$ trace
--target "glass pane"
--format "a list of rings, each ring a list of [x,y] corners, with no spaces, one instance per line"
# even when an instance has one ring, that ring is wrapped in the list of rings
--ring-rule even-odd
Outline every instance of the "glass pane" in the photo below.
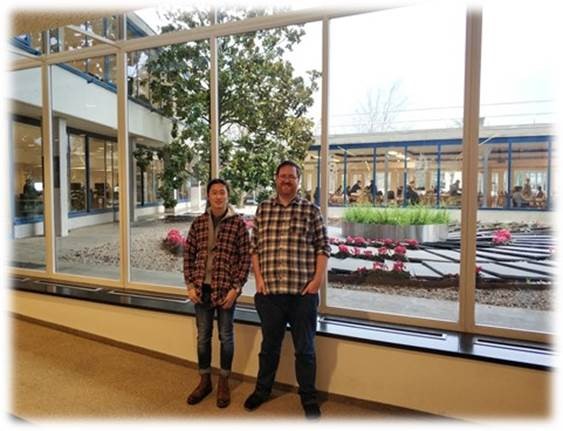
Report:
[[[329,233],[332,243],[332,255],[329,261],[327,306],[348,310],[388,313],[416,317],[455,321],[458,315],[459,251],[459,209],[461,202],[461,150],[465,30],[465,9],[459,5],[441,3],[407,7],[331,20],[331,26],[330,151],[329,169],[334,180],[329,180]],[[360,42],[370,50],[355,51],[349,48]]]
[[[206,187],[209,171],[209,41],[199,41],[131,53],[128,57],[128,92],[133,96],[129,111],[129,140],[134,167],[131,173],[136,183],[130,199],[137,198],[131,229],[131,281],[178,287],[184,290],[182,240],[186,238],[191,221],[206,208]],[[175,60],[182,57],[181,63]]]
[[[257,204],[275,194],[273,182],[275,168],[283,159],[291,159],[304,167],[300,189],[302,196],[312,201],[319,200],[317,159],[307,156],[307,149],[314,141],[315,128],[320,124],[319,108],[315,103],[320,98],[321,42],[321,23],[310,23],[305,25],[285,27],[251,33],[239,34],[218,39],[219,63],[219,88],[220,176],[229,181],[231,188],[231,203],[250,219],[255,213]],[[243,290],[243,295],[253,295],[255,291],[252,273]]]
[[[43,172],[43,151],[40,122],[41,118],[41,102],[40,69],[32,69],[23,71],[13,72],[11,76],[13,86],[11,112],[14,116],[9,122],[9,130],[10,142],[8,154],[10,158],[9,167],[12,174],[10,188],[13,197],[10,201],[12,228],[10,233],[12,254],[10,266],[34,269],[45,269],[44,217],[43,194],[44,189]]]
[[[548,211],[553,194],[551,185],[556,154],[553,126],[555,120],[554,101],[556,60],[547,48],[554,38],[550,28],[556,24],[549,7],[528,8],[523,5],[511,5],[509,12],[501,3],[486,3],[483,12],[483,26],[480,136],[481,140],[479,193],[490,197],[478,214],[479,224],[477,249],[478,267],[476,298],[476,322],[482,325],[541,332],[551,332],[554,309],[554,279],[557,266],[553,254],[556,243],[553,227],[552,212]],[[487,208],[501,208],[495,211]]]
[[[116,93],[99,83],[72,71],[72,64],[52,65],[52,98],[54,142],[53,152],[58,165],[54,175],[56,272],[115,279],[119,279],[119,216],[116,191],[119,186],[117,182],[117,106]],[[85,62],[103,63],[103,58],[91,58]]]

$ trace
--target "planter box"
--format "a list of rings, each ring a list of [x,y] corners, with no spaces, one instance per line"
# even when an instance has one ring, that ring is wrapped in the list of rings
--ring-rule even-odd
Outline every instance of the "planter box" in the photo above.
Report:
[[[397,225],[363,224],[342,222],[342,234],[344,237],[349,236],[359,236],[371,239],[384,239],[389,238],[398,241],[409,239],[416,239],[419,243],[428,242],[443,241],[447,239],[448,233],[448,224],[418,225],[406,225],[408,226]]]

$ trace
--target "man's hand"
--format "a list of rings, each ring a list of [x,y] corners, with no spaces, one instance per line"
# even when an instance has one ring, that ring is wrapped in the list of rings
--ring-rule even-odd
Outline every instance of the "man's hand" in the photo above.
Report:
[[[257,293],[266,295],[270,293],[266,287],[263,277],[259,276],[261,277],[255,277],[255,283],[256,291]]]
[[[195,304],[197,303],[201,303],[201,299],[198,290],[195,288],[191,288],[187,290],[187,295],[191,302]]]
[[[232,290],[229,290],[223,301],[218,304],[223,308],[221,309],[230,309],[233,305],[238,295],[237,296],[237,291],[234,289],[230,289]]]
[[[321,285],[321,283],[319,280],[313,279],[306,286],[301,292],[301,295],[312,294],[317,294],[320,289]]]

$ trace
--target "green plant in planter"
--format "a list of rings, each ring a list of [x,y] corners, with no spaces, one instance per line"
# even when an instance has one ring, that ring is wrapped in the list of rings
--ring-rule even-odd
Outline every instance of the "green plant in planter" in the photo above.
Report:
[[[365,206],[354,206],[346,209],[343,218],[346,223],[372,224],[393,225],[417,225],[440,224],[448,224],[450,220],[450,216],[447,210],[443,209],[433,209],[420,206],[399,207],[391,208],[377,208]]]

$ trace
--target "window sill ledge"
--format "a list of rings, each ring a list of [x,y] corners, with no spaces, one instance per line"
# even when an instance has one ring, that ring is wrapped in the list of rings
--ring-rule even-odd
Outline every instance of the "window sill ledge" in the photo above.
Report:
[[[317,335],[328,337],[400,349],[405,349],[427,353],[502,364],[539,370],[550,371],[554,368],[554,353],[548,345],[453,332],[447,332],[424,328],[418,328],[369,322],[348,318],[321,316],[317,326]],[[184,315],[194,315],[193,304],[186,298],[170,295],[162,295],[144,292],[134,292],[94,286],[69,285],[32,278],[18,278],[14,277],[10,279],[12,289],[28,292],[102,303]],[[259,317],[251,306],[239,303],[235,315],[235,321],[240,324],[259,326]]]

